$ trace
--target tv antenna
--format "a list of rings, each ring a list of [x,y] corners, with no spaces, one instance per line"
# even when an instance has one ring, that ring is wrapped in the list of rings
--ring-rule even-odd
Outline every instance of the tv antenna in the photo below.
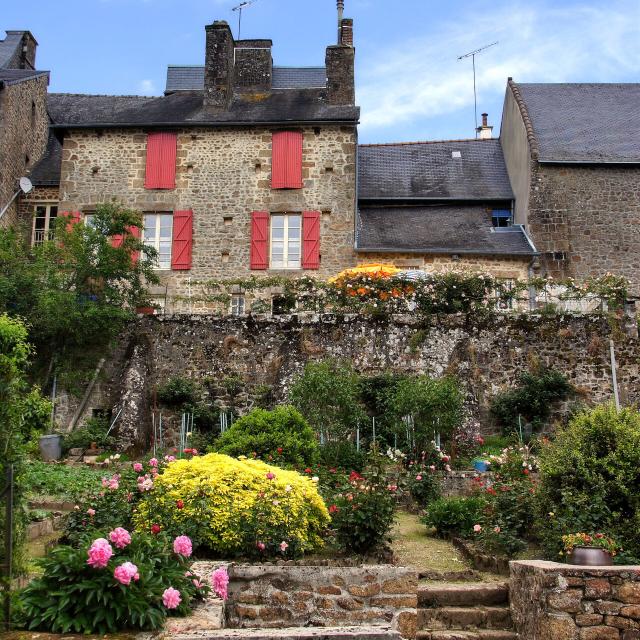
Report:
[[[476,138],[478,135],[478,125],[477,100],[476,79],[476,75],[475,56],[489,48],[498,44],[498,41],[489,44],[475,50],[462,55],[457,58],[460,60],[471,57],[472,58],[473,74],[474,102],[475,128],[475,132]]]
[[[245,0],[236,6],[232,8],[232,11],[238,12],[238,31],[237,40],[240,40],[241,28],[242,10],[258,1],[256,0]]]

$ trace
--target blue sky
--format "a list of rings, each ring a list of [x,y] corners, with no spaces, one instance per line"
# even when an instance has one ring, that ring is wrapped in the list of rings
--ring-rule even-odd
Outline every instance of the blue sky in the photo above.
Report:
[[[346,0],[346,15],[355,19],[358,102],[362,108],[361,142],[472,137],[474,123],[471,61],[457,61],[457,56],[497,40],[499,44],[477,58],[478,72],[479,112],[487,111],[497,134],[507,76],[522,82],[640,82],[640,0],[538,0],[530,1],[401,0]],[[57,92],[160,95],[163,91],[167,64],[203,64],[205,24],[217,19],[228,19],[236,31],[236,15],[230,10],[237,0],[28,0],[3,0],[0,29],[30,29],[39,41],[38,67],[52,70],[50,90]],[[323,65],[325,46],[335,40],[335,0],[259,0],[244,12],[242,37],[266,37],[274,40],[274,62],[279,65]]]

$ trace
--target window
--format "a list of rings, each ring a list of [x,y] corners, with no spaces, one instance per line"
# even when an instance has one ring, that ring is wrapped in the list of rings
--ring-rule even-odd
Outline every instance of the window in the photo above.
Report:
[[[282,131],[273,133],[272,140],[272,179],[271,183],[272,189],[299,189],[303,187],[302,174],[303,142],[303,133],[293,131]]]
[[[245,311],[245,298],[243,294],[232,294],[230,311],[232,316],[239,316],[244,315]]]
[[[271,215],[270,234],[270,244],[271,268],[278,269],[301,269],[301,222],[302,216],[299,214],[275,214]]]
[[[45,241],[53,239],[55,231],[55,224],[57,217],[58,209],[57,205],[51,204],[40,204],[35,206],[34,211],[34,216],[32,238],[32,246],[40,245]]]
[[[511,211],[507,210],[501,210],[494,209],[492,212],[492,223],[493,227],[506,227],[511,226],[512,220],[512,216]]]
[[[496,309],[500,311],[506,311],[514,308],[514,291],[515,283],[513,279],[499,279],[501,286],[495,290],[496,304]]]
[[[85,213],[83,216],[84,223],[86,227],[95,228],[95,214],[91,213]]]
[[[143,238],[144,244],[155,249],[158,254],[156,260],[156,268],[161,269],[171,269],[172,243],[173,217],[172,213],[152,213],[144,215],[144,234]]]

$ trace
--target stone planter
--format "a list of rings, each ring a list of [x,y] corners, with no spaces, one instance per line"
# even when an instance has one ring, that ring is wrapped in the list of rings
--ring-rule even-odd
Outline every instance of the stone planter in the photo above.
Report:
[[[610,553],[602,549],[593,547],[578,546],[573,549],[573,551],[569,557],[570,564],[581,566],[613,566],[613,559]]]

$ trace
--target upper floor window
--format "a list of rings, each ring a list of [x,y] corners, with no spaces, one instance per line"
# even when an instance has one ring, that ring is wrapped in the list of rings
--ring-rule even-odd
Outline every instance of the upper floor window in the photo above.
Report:
[[[158,269],[171,269],[173,221],[173,213],[149,213],[144,215],[144,229],[143,238],[144,244],[155,249],[157,253],[156,265]]]
[[[273,132],[272,139],[272,173],[271,188],[276,189],[299,189],[303,187],[302,174],[303,142],[303,132],[289,131]]]
[[[32,232],[32,246],[39,245],[48,240],[52,240],[55,232],[55,225],[58,213],[58,206],[54,204],[40,204],[35,206],[34,211],[33,227]]]
[[[495,227],[509,227],[512,223],[512,214],[510,210],[506,210],[492,209],[492,225]]]
[[[145,189],[175,189],[177,142],[177,134],[169,132],[154,132],[148,134],[147,141],[145,184]]]
[[[301,230],[302,216],[299,214],[272,214],[270,222],[270,260],[271,268],[276,269],[301,269]]]

